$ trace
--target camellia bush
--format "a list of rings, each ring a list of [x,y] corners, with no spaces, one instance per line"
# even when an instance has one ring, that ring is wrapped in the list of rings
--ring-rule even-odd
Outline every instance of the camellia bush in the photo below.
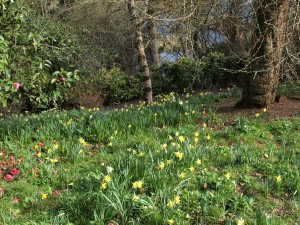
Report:
[[[1,19],[0,24],[0,77],[1,81],[0,86],[0,103],[4,108],[13,104],[18,105],[20,111],[31,111],[35,112],[55,107],[63,107],[66,96],[64,96],[65,90],[73,85],[79,78],[76,66],[76,56],[78,56],[79,48],[75,33],[65,25],[46,18],[40,18],[29,12],[26,8],[22,7],[19,1],[3,0],[0,4],[0,15]]]

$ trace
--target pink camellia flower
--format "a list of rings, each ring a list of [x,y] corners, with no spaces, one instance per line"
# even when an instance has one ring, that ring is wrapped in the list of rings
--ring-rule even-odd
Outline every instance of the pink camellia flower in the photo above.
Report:
[[[60,80],[63,82],[65,82],[65,77],[62,77]]]
[[[17,168],[13,168],[10,173],[14,176],[20,173],[20,172]]]
[[[13,180],[14,178],[14,176],[10,174],[8,174],[7,176],[6,174],[5,180],[9,182]]]
[[[38,146],[43,147],[46,145],[42,142],[40,142],[39,141]]]
[[[4,192],[3,188],[0,188],[0,196],[1,198],[4,194]]]
[[[20,200],[19,198],[15,197],[14,199],[13,197],[12,203],[15,204],[19,204]]]
[[[16,82],[14,82],[13,85],[14,88],[17,89],[20,87],[20,83]]]
[[[9,159],[11,163],[12,163],[16,162],[14,160],[14,156],[10,155],[12,156],[9,156]]]

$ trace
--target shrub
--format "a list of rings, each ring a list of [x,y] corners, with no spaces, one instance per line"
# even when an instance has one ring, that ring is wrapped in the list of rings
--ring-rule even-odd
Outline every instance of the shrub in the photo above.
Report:
[[[202,61],[198,61],[188,58],[183,57],[174,63],[165,63],[159,68],[154,71],[153,78],[153,89],[156,94],[161,93],[165,93],[174,91],[181,92],[185,89],[191,89],[199,87],[206,87],[207,85],[206,80],[201,79],[204,77],[203,71],[204,65]]]
[[[172,63],[165,63],[159,68],[155,68],[152,78],[153,84],[153,89],[156,94],[161,93],[166,93],[174,91],[177,92],[181,92],[187,89],[209,89],[213,87],[222,87],[234,84],[239,83],[240,74],[231,72],[242,68],[243,66],[239,59],[235,57],[227,57],[222,53],[215,52],[217,53],[211,53],[204,57],[200,60],[196,60],[189,58],[182,58],[176,62]]]
[[[101,94],[104,100],[104,104],[114,104],[134,99],[142,95],[142,90],[141,83],[139,79],[135,77],[129,76],[119,69],[119,68],[115,67],[109,70],[104,69],[100,70],[98,76],[96,76],[96,82],[100,89]]]
[[[212,86],[221,87],[226,87],[231,85],[234,84],[240,83],[241,75],[238,71],[238,70],[243,68],[243,65],[242,60],[237,57],[233,56],[226,56],[222,53],[217,52],[213,52],[202,58],[202,62],[203,62],[205,66],[204,68],[204,72],[207,76],[207,79],[211,80],[210,81]]]
[[[79,42],[76,42],[76,34],[69,28],[65,25],[54,22],[46,18],[40,18],[33,15],[28,16],[28,11],[16,1],[4,0],[0,6],[1,14],[0,30],[2,30],[0,37],[0,77],[2,81],[0,85],[0,99],[2,106],[8,106],[17,101],[22,106],[18,107],[23,111],[27,110],[35,112],[53,107],[59,107],[63,106],[64,100],[64,90],[69,87],[78,79],[77,73],[67,71],[76,69],[76,57],[79,52]],[[56,82],[56,79],[63,79],[63,82]],[[14,87],[14,83],[18,83],[18,88]]]

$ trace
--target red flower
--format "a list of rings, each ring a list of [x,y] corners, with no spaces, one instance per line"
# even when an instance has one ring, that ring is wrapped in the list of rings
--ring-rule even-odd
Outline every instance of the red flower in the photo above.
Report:
[[[14,82],[13,85],[14,88],[17,89],[20,87],[20,83],[16,82]]]
[[[55,82],[60,83],[60,80],[58,79],[55,80],[57,81]]]
[[[15,177],[10,174],[8,174],[7,176],[6,174],[5,180],[9,182],[13,180],[14,178]]]
[[[39,141],[38,146],[43,147],[46,145],[42,142],[40,142]]]
[[[17,168],[13,168],[10,173],[14,176],[15,175],[19,174],[20,172]]]
[[[65,82],[65,77],[62,77],[60,80],[60,81]]]

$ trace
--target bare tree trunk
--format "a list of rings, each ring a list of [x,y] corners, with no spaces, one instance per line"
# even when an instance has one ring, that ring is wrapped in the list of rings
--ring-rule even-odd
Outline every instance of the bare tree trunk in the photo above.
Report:
[[[276,93],[279,83],[283,53],[285,45],[287,18],[290,5],[290,0],[257,0],[256,16],[257,22],[254,38],[255,43],[252,54],[253,58],[252,71],[257,71],[250,74],[246,79],[243,95],[241,101],[237,103],[237,107],[265,107],[275,103]]]
[[[150,20],[149,28],[151,39],[151,43],[150,48],[151,46],[152,65],[159,67],[160,65],[160,60],[158,48],[158,38],[157,40],[158,35],[157,28],[155,23],[154,20]]]
[[[143,75],[144,96],[144,97],[148,104],[153,102],[152,85],[151,83],[150,72],[145,52],[145,49],[143,41],[143,36],[142,29],[143,21],[142,17],[141,17],[136,14],[135,5],[135,0],[130,0],[128,3],[128,10],[131,17],[134,22],[135,26],[135,33],[137,45],[138,54]]]

